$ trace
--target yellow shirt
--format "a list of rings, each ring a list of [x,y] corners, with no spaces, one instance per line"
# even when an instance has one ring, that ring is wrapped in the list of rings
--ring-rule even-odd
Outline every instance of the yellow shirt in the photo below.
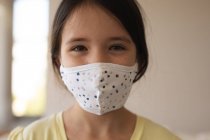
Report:
[[[17,128],[12,131],[9,136],[8,140],[67,140],[66,136],[62,117],[62,113],[58,113],[58,114],[53,115],[48,118],[42,119],[35,122],[24,128]],[[135,129],[132,135],[131,140],[180,140],[180,139],[164,128],[153,122],[149,120],[142,117],[138,117],[136,124]]]

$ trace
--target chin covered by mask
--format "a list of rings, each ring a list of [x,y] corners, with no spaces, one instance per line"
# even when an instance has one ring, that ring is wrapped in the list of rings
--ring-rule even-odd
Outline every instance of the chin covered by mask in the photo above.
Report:
[[[137,63],[133,66],[127,66],[109,63],[95,63],[73,67],[65,68],[62,65],[60,68],[61,77],[69,91],[73,94],[78,103],[79,103],[80,107],[89,112],[97,115],[101,115],[120,108],[123,107],[128,97],[135,77],[137,73]]]

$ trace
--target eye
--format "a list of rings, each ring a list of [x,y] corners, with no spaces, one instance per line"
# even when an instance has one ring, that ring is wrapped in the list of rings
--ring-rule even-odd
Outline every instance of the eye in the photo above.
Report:
[[[83,52],[89,50],[83,45],[78,45],[74,46],[71,50],[71,51],[78,52]]]
[[[120,44],[113,44],[115,45],[111,45],[111,48],[110,46],[109,50],[114,51],[122,51],[126,50],[125,46]]]

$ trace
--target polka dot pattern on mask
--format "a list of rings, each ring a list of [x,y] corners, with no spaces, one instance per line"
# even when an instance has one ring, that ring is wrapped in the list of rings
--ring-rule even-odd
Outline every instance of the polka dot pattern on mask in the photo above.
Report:
[[[64,82],[67,87],[73,94],[77,101],[83,109],[89,112],[100,115],[120,108],[124,105],[129,95],[134,79],[136,75],[137,67],[136,65],[131,67],[124,66],[115,64],[105,63],[94,63],[96,64],[91,64],[80,66],[69,68],[65,68],[61,67],[61,75]]]

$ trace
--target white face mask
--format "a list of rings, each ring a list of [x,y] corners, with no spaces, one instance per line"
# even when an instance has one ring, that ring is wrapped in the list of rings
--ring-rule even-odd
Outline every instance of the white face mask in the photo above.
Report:
[[[62,79],[70,92],[72,92],[78,103],[79,103],[80,107],[89,112],[94,114],[101,115],[108,112],[118,109],[124,106],[129,94],[135,77],[137,72],[137,64],[131,67],[116,64],[108,63],[95,63],[73,67],[65,68],[62,65],[60,68]]]

